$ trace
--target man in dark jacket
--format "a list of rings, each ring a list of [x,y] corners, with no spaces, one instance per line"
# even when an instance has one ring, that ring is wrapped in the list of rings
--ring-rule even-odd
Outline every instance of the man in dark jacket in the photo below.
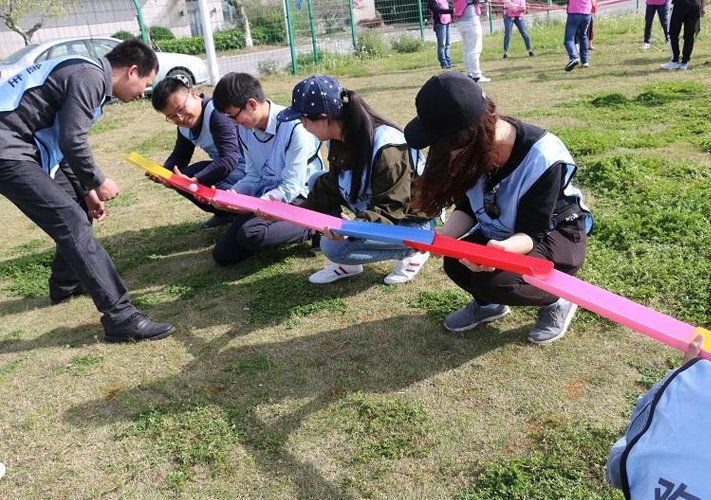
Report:
[[[153,81],[158,69],[158,60],[153,50],[138,40],[129,40],[121,43],[99,60],[74,55],[42,62],[27,68],[0,85],[0,194],[4,195],[56,242],[56,252],[49,281],[50,297],[53,304],[59,304],[78,294],[89,293],[99,311],[107,342],[117,342],[160,339],[174,332],[171,324],[153,322],[131,305],[126,288],[107,252],[93,237],[91,220],[102,220],[107,212],[106,202],[117,196],[120,190],[115,181],[106,177],[96,164],[87,140],[88,130],[101,113],[101,106],[112,96],[126,102],[142,96],[146,87]]]

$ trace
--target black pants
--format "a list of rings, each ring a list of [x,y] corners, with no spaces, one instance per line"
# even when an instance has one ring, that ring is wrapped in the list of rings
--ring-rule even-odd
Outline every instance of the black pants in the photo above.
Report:
[[[700,18],[700,6],[693,3],[693,0],[676,0],[673,6],[671,17],[669,23],[669,35],[672,54],[672,61],[676,62],[687,63],[690,59],[694,45],[696,25]],[[683,50],[681,56],[681,61],[679,61],[679,37],[683,25],[684,37]]]
[[[239,214],[229,227],[218,240],[213,251],[213,258],[219,265],[227,265],[237,263],[247,258],[261,248],[287,243],[303,243],[312,237],[316,232],[291,222],[285,221],[271,221],[259,218],[250,212],[246,214]],[[304,198],[299,197],[291,204],[298,205],[304,202]]]
[[[444,257],[444,269],[447,275],[461,288],[471,294],[478,304],[483,305],[493,303],[517,306],[546,306],[556,301],[558,297],[525,282],[520,274],[497,270],[490,272],[473,272],[456,259]],[[528,256],[541,258],[554,262],[554,267],[567,274],[574,275],[584,263],[586,248],[586,238],[583,219],[579,219],[570,223],[561,224],[534,247]],[[476,231],[463,240],[484,245],[489,241],[482,233]]]
[[[94,239],[92,227],[73,187],[60,169],[53,180],[35,162],[0,160],[0,193],[6,197],[56,242],[56,253],[51,269],[50,286],[53,293],[60,293],[64,290],[70,291],[80,283],[90,295],[98,310],[103,314],[101,321],[105,327],[119,323],[129,318],[136,310],[129,300],[127,291],[111,259],[101,244]]]

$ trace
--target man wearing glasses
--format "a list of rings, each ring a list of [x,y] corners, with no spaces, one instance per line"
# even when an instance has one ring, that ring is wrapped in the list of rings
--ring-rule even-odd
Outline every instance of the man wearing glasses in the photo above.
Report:
[[[166,78],[157,84],[152,94],[153,108],[165,115],[167,121],[177,125],[177,136],[173,151],[164,163],[165,168],[173,171],[176,167],[180,173],[204,185],[227,189],[244,177],[244,163],[239,151],[236,127],[232,120],[221,113],[216,112],[211,98],[199,95],[180,78]],[[191,196],[178,191],[203,210],[215,214],[201,226],[206,229],[228,224],[234,219],[231,213],[221,211],[210,205],[201,203]],[[191,163],[196,146],[205,151],[211,159]]]
[[[213,98],[215,109],[230,118],[237,126],[240,151],[245,161],[245,176],[231,188],[238,193],[298,205],[304,201],[308,193],[307,181],[312,174],[324,168],[319,153],[320,141],[306,130],[299,120],[279,122],[276,117],[279,112],[286,108],[266,99],[260,82],[254,77],[244,73],[229,73],[220,79],[214,89]],[[219,239],[213,251],[213,257],[218,264],[227,265],[240,262],[261,248],[287,243],[303,243],[315,235],[313,231],[286,221],[271,221],[259,218],[250,212],[237,215],[231,225]]]

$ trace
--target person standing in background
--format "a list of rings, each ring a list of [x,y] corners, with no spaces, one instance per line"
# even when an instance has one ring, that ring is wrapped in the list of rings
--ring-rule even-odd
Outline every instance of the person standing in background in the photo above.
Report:
[[[584,69],[589,66],[588,57],[588,35],[587,31],[592,17],[592,0],[569,0],[567,7],[567,15],[564,34],[564,45],[568,54],[569,60],[564,69],[567,73],[572,70],[581,63]],[[579,52],[576,46],[576,37],[579,42]]]
[[[479,60],[482,49],[482,29],[480,19],[482,2],[478,0],[453,0],[454,19],[458,27],[462,41],[463,58],[465,69],[465,73],[477,83],[491,82],[490,78],[484,76],[480,68]]]
[[[657,14],[664,34],[665,43],[669,44],[668,21],[668,9],[667,0],[646,0],[644,36],[642,49],[646,50],[650,48],[652,27],[655,14]]]
[[[433,26],[437,42],[437,54],[440,65],[442,69],[448,69],[453,66],[450,57],[450,27],[452,20],[453,10],[446,0],[428,0],[428,7],[432,14]]]
[[[526,28],[526,22],[524,17],[526,10],[526,4],[525,0],[506,0],[504,3],[504,16],[503,20],[505,29],[503,45],[504,52],[503,57],[505,60],[508,56],[510,41],[513,25],[516,26],[524,41],[527,50],[530,57],[535,55],[533,51],[529,35]]]
[[[696,29],[701,17],[705,15],[705,0],[672,0],[673,7],[668,29],[672,56],[671,61],[659,66],[661,70],[687,70],[689,61],[694,47],[694,40],[696,33]],[[679,59],[680,54],[679,37],[683,26],[684,32],[684,38],[683,51],[681,55],[681,62]]]

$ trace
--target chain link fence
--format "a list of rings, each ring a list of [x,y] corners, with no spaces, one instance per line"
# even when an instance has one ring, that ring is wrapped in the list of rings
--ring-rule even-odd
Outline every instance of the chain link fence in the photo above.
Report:
[[[40,21],[44,23],[31,38],[35,42],[81,36],[150,36],[157,50],[195,54],[205,57],[205,27],[214,35],[218,74],[237,71],[255,74],[281,71],[300,72],[300,68],[328,57],[367,50],[375,43],[409,43],[413,41],[434,41],[430,14],[422,0],[251,0],[247,2],[235,0],[79,0],[71,10],[58,16],[27,15],[20,19],[20,26],[29,27]],[[564,0],[537,0],[528,3],[529,17],[542,22],[565,17]],[[485,30],[490,32],[502,29],[503,0],[495,0],[487,4],[482,20]],[[22,37],[0,24],[0,59],[25,46]],[[606,0],[599,3],[598,10],[614,4],[624,4],[628,10],[640,9],[639,0]],[[452,31],[453,42],[458,42],[458,29]],[[29,2],[33,0],[13,0]]]

